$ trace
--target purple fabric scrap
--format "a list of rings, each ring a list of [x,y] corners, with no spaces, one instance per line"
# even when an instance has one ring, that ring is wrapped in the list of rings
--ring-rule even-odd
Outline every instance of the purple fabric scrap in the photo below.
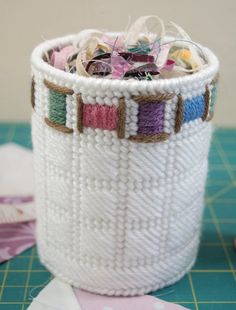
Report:
[[[22,204],[26,203],[31,202],[34,200],[33,196],[0,196],[0,204]]]
[[[0,263],[1,263],[19,254],[25,250],[31,247],[36,244],[35,235],[35,221],[28,221],[30,222],[16,223],[9,223],[0,225]]]

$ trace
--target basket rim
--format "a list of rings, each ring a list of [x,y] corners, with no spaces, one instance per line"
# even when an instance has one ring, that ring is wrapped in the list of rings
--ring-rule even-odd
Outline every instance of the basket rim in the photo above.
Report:
[[[31,62],[32,68],[44,74],[46,78],[61,85],[72,88],[90,87],[100,90],[110,88],[114,91],[122,91],[120,92],[129,91],[145,92],[166,91],[172,91],[177,93],[181,87],[186,88],[188,84],[209,82],[219,72],[219,61],[215,54],[210,49],[199,44],[202,49],[209,64],[209,66],[194,74],[180,77],[176,77],[168,79],[161,79],[149,81],[125,80],[100,79],[92,77],[85,77],[63,71],[52,66],[42,59],[45,52],[53,48],[66,45],[71,43],[76,35],[66,35],[66,36],[55,38],[41,43],[35,47],[31,55]]]

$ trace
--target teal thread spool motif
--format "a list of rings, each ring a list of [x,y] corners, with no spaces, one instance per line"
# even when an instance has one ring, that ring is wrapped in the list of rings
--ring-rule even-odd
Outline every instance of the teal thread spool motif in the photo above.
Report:
[[[217,87],[218,86],[214,85],[211,91],[210,104],[209,110],[212,114],[214,112],[216,99],[217,95]]]
[[[50,90],[49,95],[49,118],[53,123],[61,125],[66,125],[66,95],[64,94],[62,94],[53,90]]]

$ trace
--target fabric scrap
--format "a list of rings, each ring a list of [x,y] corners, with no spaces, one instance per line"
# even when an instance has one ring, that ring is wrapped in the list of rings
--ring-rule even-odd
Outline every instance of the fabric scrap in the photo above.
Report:
[[[58,278],[54,278],[33,300],[28,310],[65,310],[180,310],[187,309],[179,305],[161,300],[153,296],[148,295],[133,297],[110,297],[91,293],[78,289],[74,288]]]
[[[18,223],[14,223],[0,224],[0,263],[4,262],[17,255],[21,253],[27,249],[31,247],[36,244],[35,235],[35,221],[28,221],[30,222]]]
[[[76,50],[74,46],[70,45],[68,46],[66,46],[59,51],[55,51],[55,50],[52,52],[51,59],[50,58],[51,63],[55,68],[59,69],[64,70],[68,59],[71,54]]]
[[[153,296],[148,295],[133,297],[112,297],[94,294],[78,289],[74,289],[75,294],[78,300],[81,310],[176,310],[187,309],[177,304],[167,302],[159,299]]]
[[[111,55],[112,76],[113,79],[122,79],[125,74],[132,66],[131,64],[130,64],[122,57],[116,52],[114,51]]]
[[[35,211],[33,194],[34,194],[33,160],[32,151],[13,143],[7,143],[0,147],[0,220],[0,224],[2,223],[21,222],[35,219]]]
[[[33,300],[27,310],[56,310],[54,309],[61,310],[83,310],[80,307],[76,297],[71,286],[68,284],[62,281],[57,278],[54,278]]]

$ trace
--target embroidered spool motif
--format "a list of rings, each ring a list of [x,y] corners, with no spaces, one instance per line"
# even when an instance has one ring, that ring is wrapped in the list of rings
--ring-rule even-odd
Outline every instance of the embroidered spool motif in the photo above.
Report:
[[[83,125],[86,127],[97,128],[107,130],[115,130],[117,127],[117,109],[115,106],[111,106],[95,104],[85,104],[83,108]]]
[[[186,123],[192,121],[203,116],[204,110],[204,103],[205,105],[204,95],[200,95],[192,99],[188,99],[184,101],[184,105],[183,122]]]
[[[48,110],[48,117],[45,118],[45,122],[46,122],[48,126],[52,127],[57,130],[66,133],[72,133],[74,129],[68,128],[66,126],[66,112],[67,114],[66,107],[66,97],[67,95],[71,95],[73,94],[73,90],[69,89],[68,88],[59,86],[51,82],[44,79],[44,83],[47,88],[49,89]]]
[[[201,118],[203,121],[211,119],[213,115],[217,91],[216,84],[218,79],[214,79],[210,85],[206,87],[205,93],[190,99],[183,100],[183,96],[172,93],[159,93],[155,95],[145,95],[133,96],[132,99],[138,106],[137,118],[136,122],[137,130],[137,134],[129,135],[126,132],[126,113],[130,113],[126,106],[126,98],[120,98],[118,106],[98,103],[84,103],[81,94],[76,94],[77,118],[77,129],[82,134],[84,127],[96,128],[106,130],[117,130],[117,138],[121,139],[126,137],[135,142],[143,142],[147,143],[164,141],[167,140],[172,132],[177,133],[181,130],[182,124]],[[44,84],[49,88],[48,115],[45,119],[46,123],[57,130],[67,133],[72,133],[74,129],[66,127],[67,113],[67,96],[71,96],[74,92],[69,88],[56,85],[50,81],[44,80]],[[171,106],[175,104],[171,109],[175,109],[173,117],[172,113],[172,121],[170,121],[170,115],[166,113],[167,104]],[[169,129],[167,130],[165,124],[169,124]],[[34,89],[34,83],[32,80],[32,89]]]

